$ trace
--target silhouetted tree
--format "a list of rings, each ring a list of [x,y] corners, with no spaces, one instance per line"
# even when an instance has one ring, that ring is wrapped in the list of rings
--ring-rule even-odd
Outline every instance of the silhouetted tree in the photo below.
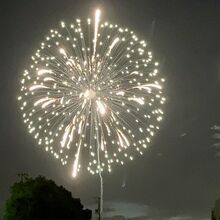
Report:
[[[220,218],[220,198],[216,200],[215,203],[214,209],[212,211],[212,220],[219,220]]]
[[[214,211],[212,209],[211,216],[211,220],[216,220],[216,219],[214,215]]]
[[[72,197],[71,193],[61,186],[57,186],[54,181],[45,179],[44,177],[40,176],[34,179],[26,177],[24,182],[23,178],[22,181],[14,183],[11,188],[11,195],[7,202],[6,201],[3,217],[4,220],[90,220],[92,215],[90,210],[83,210],[83,206],[80,201],[80,199],[76,199]]]

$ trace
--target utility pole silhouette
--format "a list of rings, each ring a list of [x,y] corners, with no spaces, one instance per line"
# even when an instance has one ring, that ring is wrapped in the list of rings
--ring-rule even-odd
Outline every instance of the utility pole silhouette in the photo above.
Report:
[[[94,212],[98,214],[98,220],[101,220],[101,198],[99,197],[97,197],[98,201],[98,209],[94,210],[96,211]]]

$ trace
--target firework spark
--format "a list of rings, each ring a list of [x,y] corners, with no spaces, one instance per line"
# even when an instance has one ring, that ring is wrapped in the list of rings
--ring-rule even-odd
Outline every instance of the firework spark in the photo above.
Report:
[[[152,52],[147,49],[147,42],[139,40],[135,33],[127,28],[123,28],[107,22],[101,23],[101,11],[97,9],[94,21],[89,18],[86,23],[78,19],[72,24],[61,23],[61,28],[51,29],[48,35],[33,56],[30,66],[24,73],[21,82],[21,95],[17,98],[20,100],[24,121],[27,125],[30,133],[37,139],[39,145],[44,146],[46,151],[50,152],[65,165],[70,160],[73,164],[73,177],[77,175],[82,163],[91,174],[99,173],[105,170],[111,172],[113,162],[123,165],[126,159],[132,160],[135,154],[143,154],[144,150],[150,145],[151,139],[159,128],[159,124],[163,117],[162,105],[166,102],[163,93],[163,85],[164,79],[159,77],[158,68],[159,63],[154,61]]]

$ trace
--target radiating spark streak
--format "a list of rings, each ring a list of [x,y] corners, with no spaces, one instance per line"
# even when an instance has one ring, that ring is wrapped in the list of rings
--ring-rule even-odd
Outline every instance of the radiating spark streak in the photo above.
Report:
[[[102,136],[101,139],[101,150],[104,151],[104,141]]]
[[[114,47],[119,41],[120,39],[117,37],[112,43],[109,47],[109,52],[108,50],[107,55],[109,55]]]
[[[41,99],[40,99],[34,103],[34,106],[36,106],[42,103],[43,102],[48,100],[48,97],[46,97]]]
[[[75,160],[73,166],[73,172],[72,175],[74,179],[77,175],[78,166],[79,162],[79,158],[81,147],[81,143],[80,143],[78,148],[77,151]]]
[[[117,131],[119,142],[120,146],[124,148],[125,147],[124,142],[119,132]]]
[[[108,125],[105,123],[106,128],[109,135],[111,132],[111,131]]]
[[[42,108],[45,108],[56,101],[56,99],[52,99],[47,101],[43,104],[42,103]]]
[[[62,48],[60,48],[59,52],[66,57],[67,57],[66,51]]]
[[[112,111],[111,116],[115,122],[116,121],[117,121],[115,116],[113,112]]]
[[[73,66],[72,62],[68,61],[67,60],[66,65],[70,65],[72,67]]]
[[[75,66],[75,63],[73,59],[68,59],[67,63],[69,64],[67,65],[74,66]]]
[[[104,115],[106,112],[106,108],[104,104],[102,104],[104,103],[98,100],[96,101],[97,105],[97,110],[102,114],[100,115]]]
[[[68,150],[70,148],[70,144],[73,140],[73,135],[75,130],[75,126],[72,126],[72,127],[69,140],[67,146]]]
[[[49,87],[41,85],[34,85],[30,87],[29,90],[32,91],[37,89],[48,88],[49,88]]]
[[[140,105],[144,105],[145,103],[142,98],[135,98],[129,97],[128,100],[131,101],[131,100],[136,102],[140,104]]]
[[[119,139],[119,140],[121,146],[126,148],[126,147],[130,145],[130,144],[127,138],[122,131],[118,129],[117,131]]]
[[[129,74],[131,75],[138,75],[140,73],[138,71],[134,71]]]
[[[64,98],[63,96],[60,100],[60,104],[63,105],[64,103]]]
[[[68,137],[71,126],[69,124],[65,129],[65,130],[62,141],[61,142],[61,147],[64,147]]]
[[[99,24],[100,22],[101,10],[97,9],[95,13],[95,25],[94,38],[94,42],[93,55],[93,59],[94,59],[96,52],[97,39],[98,31]]]
[[[124,96],[125,94],[125,92],[124,91],[120,91],[115,94],[117,95]]]
[[[56,80],[50,77],[46,77],[42,80],[45,82],[50,81],[56,81]]]
[[[150,90],[150,88],[154,88],[161,89],[163,88],[159,85],[157,84],[145,84],[143,85],[132,87],[135,88],[141,89]]]
[[[86,104],[87,104],[87,100],[86,99],[83,101],[82,108],[83,110]]]
[[[81,134],[82,130],[82,126],[83,120],[80,120],[79,124],[78,133],[79,134]]]
[[[42,69],[40,70],[36,73],[40,76],[44,74],[48,74],[46,73],[50,74],[54,72],[52,70]]]

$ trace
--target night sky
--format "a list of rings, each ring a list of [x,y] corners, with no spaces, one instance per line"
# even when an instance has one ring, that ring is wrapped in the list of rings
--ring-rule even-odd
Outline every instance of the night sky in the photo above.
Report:
[[[73,195],[82,199],[83,204],[89,205],[94,204],[99,188],[99,181],[97,176],[91,176],[85,169],[74,181],[71,177],[71,166],[63,167],[49,154],[45,153],[28,133],[22,119],[18,104],[17,97],[19,93],[19,80],[23,71],[28,65],[30,57],[50,28],[58,26],[60,20],[70,21],[78,17],[85,18],[92,14],[97,5],[102,9],[102,20],[107,20],[131,28],[142,38],[147,40],[161,66],[160,71],[166,79],[166,92],[165,119],[162,123],[161,129],[154,138],[151,146],[142,157],[138,157],[133,161],[128,163],[123,167],[114,167],[112,174],[104,174],[104,197],[106,212],[112,215],[121,215],[127,217],[147,216],[139,219],[173,219],[207,219],[210,215],[210,211],[214,204],[215,199],[220,197],[220,159],[218,155],[219,151],[214,144],[220,140],[212,138],[215,132],[211,127],[220,125],[220,1],[208,0],[194,0],[190,1],[182,0],[108,0],[102,1],[80,0],[20,0],[18,1],[1,1],[0,14],[1,21],[0,98],[0,113],[1,117],[0,136],[0,215],[4,203],[9,194],[9,187],[17,178],[16,174],[20,172],[28,172],[31,176],[42,175],[51,178],[71,191]]]

